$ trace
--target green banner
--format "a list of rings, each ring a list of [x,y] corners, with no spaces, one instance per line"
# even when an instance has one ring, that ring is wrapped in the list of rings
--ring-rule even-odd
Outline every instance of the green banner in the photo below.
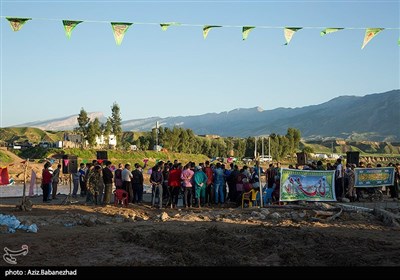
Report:
[[[111,22],[113,32],[115,40],[117,45],[121,45],[123,39],[125,34],[128,29],[132,24],[133,23],[115,22]]]
[[[14,31],[19,31],[22,27],[27,21],[31,20],[31,18],[12,18],[6,17],[6,18],[9,22],[11,27],[13,30]]]
[[[345,28],[326,28],[325,30],[321,31],[320,35],[323,36],[327,34],[333,33],[344,29]]]
[[[73,29],[80,23],[83,21],[76,21],[66,20],[62,20],[65,31],[65,33],[68,39],[70,39]]]
[[[355,168],[355,187],[373,187],[390,186],[394,185],[395,171],[395,167],[388,167],[384,168]]]
[[[243,40],[246,40],[250,32],[251,31],[256,27],[254,26],[243,26],[242,30],[242,34]]]
[[[290,42],[293,36],[298,30],[303,29],[300,27],[285,27],[284,30],[284,34],[286,42],[284,45],[288,45]]]
[[[383,28],[368,28],[366,31],[364,38],[363,44],[361,48],[362,49],[379,33],[383,30],[385,29]]]
[[[221,27],[223,26],[211,25],[205,25],[203,28],[203,35],[204,39],[206,39],[210,30],[213,28],[216,28]]]
[[[280,201],[290,202],[291,201],[326,201],[336,201],[335,190],[335,171],[312,171],[304,170],[286,169],[282,169],[281,172]]]

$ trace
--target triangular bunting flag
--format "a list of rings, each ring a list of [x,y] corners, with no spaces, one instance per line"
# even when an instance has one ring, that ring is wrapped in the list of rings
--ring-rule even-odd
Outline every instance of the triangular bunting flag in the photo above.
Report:
[[[323,36],[327,34],[336,32],[345,29],[343,28],[326,28],[325,30],[321,31],[320,35]]]
[[[6,17],[6,18],[9,22],[11,27],[13,30],[14,31],[19,31],[25,23],[29,20],[31,20],[31,18],[12,18]]]
[[[63,160],[64,162],[64,166],[66,166],[67,167],[69,163],[69,159],[65,159]]]
[[[173,22],[169,22],[167,23],[161,23],[160,25],[162,30],[165,31],[167,30],[169,26],[179,26],[180,24],[181,23]]]
[[[123,39],[125,34],[128,29],[133,23],[114,22],[111,22],[112,27],[115,40],[117,45],[121,45]]]
[[[78,24],[82,22],[83,21],[78,21],[62,20],[65,31],[65,33],[68,39],[70,39],[72,32],[72,31]]]
[[[87,159],[83,159],[82,163],[85,164],[89,161]]]
[[[212,29],[210,28],[216,28],[221,27],[223,26],[209,25],[205,25],[203,28],[203,35],[204,39],[206,39],[210,30]]]
[[[8,185],[9,183],[9,176],[7,167],[1,168],[0,166],[0,185]]]
[[[383,28],[368,28],[366,31],[362,47],[360,48],[362,49],[380,32],[385,29]]]
[[[242,30],[242,34],[243,40],[246,40],[251,30],[252,30],[256,27],[254,26],[243,26]]]
[[[288,45],[290,42],[293,36],[298,30],[303,29],[300,27],[285,27],[284,30],[284,34],[286,41],[287,42],[283,45]]]
[[[143,159],[143,162],[146,164],[149,160],[150,159],[147,158]]]
[[[97,162],[101,165],[102,164],[104,160],[102,159],[98,159]]]

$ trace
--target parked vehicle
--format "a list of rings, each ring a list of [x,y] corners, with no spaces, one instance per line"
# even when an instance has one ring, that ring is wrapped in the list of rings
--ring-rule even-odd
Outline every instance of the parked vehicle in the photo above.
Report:
[[[254,161],[255,160],[251,157],[246,157],[242,159],[242,160],[244,164],[248,164]]]
[[[259,158],[260,163],[271,162],[273,161],[272,156],[264,155],[265,156],[260,156],[260,160]]]

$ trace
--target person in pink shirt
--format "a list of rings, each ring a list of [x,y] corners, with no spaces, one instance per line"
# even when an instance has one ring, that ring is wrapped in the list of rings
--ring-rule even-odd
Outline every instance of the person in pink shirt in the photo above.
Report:
[[[192,183],[192,179],[194,175],[194,173],[190,168],[190,163],[188,163],[184,168],[183,172],[182,170],[181,178],[183,182],[184,192],[184,203],[186,207],[186,208],[191,207],[192,195],[192,187],[193,187]]]

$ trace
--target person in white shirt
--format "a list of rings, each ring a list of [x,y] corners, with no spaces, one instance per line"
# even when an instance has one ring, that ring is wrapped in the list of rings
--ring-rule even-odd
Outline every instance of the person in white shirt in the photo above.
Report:
[[[128,192],[129,196],[129,197],[128,201],[132,201],[133,197],[133,192],[131,182],[133,176],[130,170],[131,169],[131,165],[129,164],[125,164],[125,168],[122,172],[122,180],[123,184],[122,185],[122,189]]]

